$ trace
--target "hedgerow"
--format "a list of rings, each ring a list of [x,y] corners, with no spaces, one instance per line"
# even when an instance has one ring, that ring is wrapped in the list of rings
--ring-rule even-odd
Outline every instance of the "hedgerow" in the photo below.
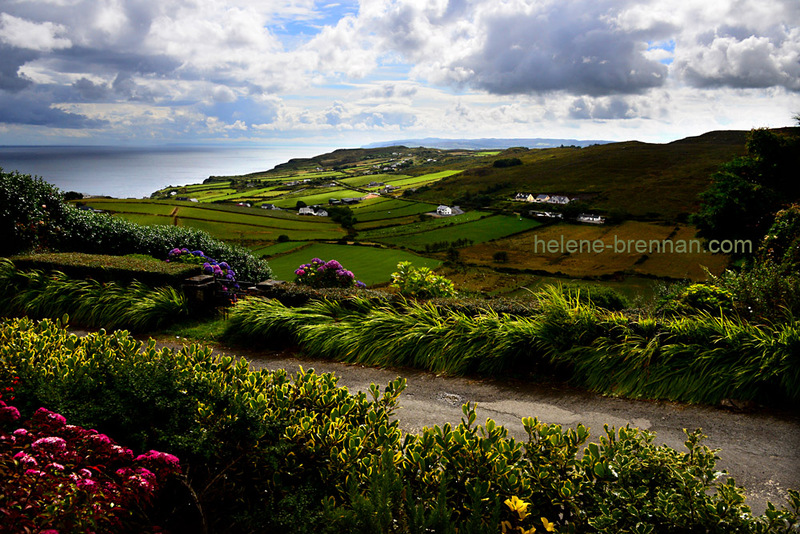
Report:
[[[579,296],[551,288],[540,293],[537,308],[526,316],[508,315],[489,310],[475,314],[426,303],[408,301],[402,306],[355,299],[346,302],[316,301],[291,309],[278,302],[254,298],[244,299],[231,310],[225,331],[231,339],[256,343],[293,342],[309,355],[356,363],[385,366],[411,366],[438,373],[496,375],[511,373],[541,373],[562,375],[576,385],[611,394],[715,404],[726,398],[795,406],[800,403],[800,320],[759,326],[738,318],[699,311],[691,317],[662,318],[630,317],[620,312],[611,312],[582,301]]]
[[[16,403],[24,415],[44,404],[82,425],[98,427],[122,444],[170,451],[180,459],[193,508],[172,509],[177,499],[161,499],[157,504],[172,512],[170,525],[197,532],[453,532],[521,532],[662,533],[685,532],[730,533],[788,533],[797,528],[800,494],[791,490],[789,508],[769,506],[764,516],[754,517],[744,503],[743,489],[716,471],[717,451],[704,447],[700,431],[688,432],[685,452],[654,444],[654,434],[633,428],[605,429],[597,442],[589,442],[589,430],[580,425],[571,430],[527,418],[522,423],[529,437],[522,442],[507,438],[507,431],[490,420],[479,426],[473,405],[464,405],[462,423],[425,429],[420,434],[404,434],[392,416],[405,383],[401,378],[388,384],[384,392],[373,384],[367,393],[350,394],[331,376],[303,370],[290,379],[284,371],[249,371],[246,361],[212,355],[211,350],[192,345],[177,352],[134,341],[124,333],[98,333],[79,338],[65,331],[62,324],[21,319],[0,323],[0,388],[15,381]]]
[[[143,226],[120,218],[76,209],[68,209],[61,230],[52,243],[57,250],[103,254],[122,255],[137,253],[149,255],[161,259],[166,259],[170,250],[177,247],[192,250],[202,250],[207,255],[227,262],[235,268],[239,279],[254,282],[258,282],[271,278],[272,273],[266,261],[255,256],[247,248],[215,239],[205,232],[195,229],[183,227],[162,225]]]

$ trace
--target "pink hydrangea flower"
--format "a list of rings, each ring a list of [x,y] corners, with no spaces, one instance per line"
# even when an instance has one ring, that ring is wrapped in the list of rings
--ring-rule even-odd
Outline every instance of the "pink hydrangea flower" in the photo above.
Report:
[[[36,466],[39,464],[35,458],[23,451],[19,451],[21,452],[16,453],[13,458],[18,461],[24,466]]]
[[[62,426],[66,424],[66,418],[60,414],[51,411],[41,406],[34,414],[33,419],[42,422],[46,422],[53,423],[57,426]]]
[[[11,422],[16,421],[20,418],[20,414],[17,408],[13,406],[2,406],[0,409],[0,422]]]
[[[63,438],[55,436],[37,439],[32,445],[32,448],[36,450],[40,450],[52,452],[60,452],[66,450],[66,442]]]

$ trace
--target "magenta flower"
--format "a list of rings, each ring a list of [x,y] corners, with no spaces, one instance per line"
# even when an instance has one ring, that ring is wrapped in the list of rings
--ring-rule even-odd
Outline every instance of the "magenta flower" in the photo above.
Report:
[[[54,424],[58,427],[66,425],[66,419],[60,414],[51,411],[41,406],[34,414],[33,419],[39,422],[43,422],[47,423]]]
[[[12,422],[17,420],[20,418],[20,414],[17,408],[13,406],[4,406],[0,408],[0,422]]]
[[[66,442],[63,438],[55,436],[49,437],[41,438],[33,442],[31,446],[33,450],[41,450],[47,452],[60,452],[66,450]]]
[[[16,453],[13,458],[18,461],[24,466],[30,467],[31,466],[37,466],[38,463],[35,458],[24,452],[20,451],[20,452]]]
[[[154,450],[151,450],[146,453],[138,456],[135,460],[139,462],[147,463],[153,465],[159,465],[176,468],[179,468],[179,458],[173,455]]]

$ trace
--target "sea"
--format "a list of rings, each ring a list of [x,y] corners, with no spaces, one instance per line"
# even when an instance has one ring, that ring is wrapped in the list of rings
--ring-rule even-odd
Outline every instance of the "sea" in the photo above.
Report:
[[[5,173],[14,171],[39,177],[63,191],[74,191],[93,196],[108,196],[118,198],[144,198],[165,187],[200,183],[211,176],[234,176],[269,170],[293,158],[311,157],[329,152],[335,148],[308,145],[302,146],[260,147],[250,146],[224,147],[212,146],[139,147],[99,146],[0,146],[0,167]]]

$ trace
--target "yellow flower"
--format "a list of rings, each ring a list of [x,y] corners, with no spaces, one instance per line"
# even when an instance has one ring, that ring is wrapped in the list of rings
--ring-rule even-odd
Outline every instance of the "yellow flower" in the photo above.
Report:
[[[520,520],[524,520],[528,515],[527,510],[529,503],[523,501],[516,496],[512,496],[510,499],[506,499],[504,502],[511,510],[516,512],[519,516]]]
[[[501,524],[502,533],[505,534],[510,530],[512,529],[512,524],[508,521],[502,521]]]
[[[541,520],[543,524],[546,531],[549,532],[554,532],[556,531],[554,523],[548,521],[545,517],[541,517]]]

